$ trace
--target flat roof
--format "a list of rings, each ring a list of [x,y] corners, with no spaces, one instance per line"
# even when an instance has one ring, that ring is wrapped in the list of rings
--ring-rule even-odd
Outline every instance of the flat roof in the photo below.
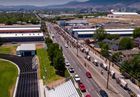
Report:
[[[138,13],[134,12],[112,12],[112,14],[117,15],[138,15]]]
[[[130,28],[128,29],[103,29],[106,31],[133,31],[135,29]],[[72,31],[80,31],[78,32],[83,31],[96,31],[98,29],[93,28],[95,29],[72,29]]]
[[[29,51],[36,50],[36,48],[35,44],[20,44],[22,45],[18,46],[16,51]]]
[[[133,32],[133,31],[121,32],[117,31],[119,32],[115,31],[117,32],[106,32],[109,34],[132,34]],[[90,34],[94,34],[96,32],[76,32],[76,33],[81,35]]]
[[[2,38],[15,37],[43,37],[44,36],[43,33],[0,33],[0,37]]]
[[[24,26],[1,26],[0,28],[0,32],[10,32],[23,31],[39,31],[41,26],[39,25],[35,25],[29,26],[31,25],[27,26],[28,25]]]
[[[56,87],[56,88],[49,90],[45,89],[46,97],[80,97],[76,89],[71,80],[69,81],[68,81],[64,83],[59,86]]]

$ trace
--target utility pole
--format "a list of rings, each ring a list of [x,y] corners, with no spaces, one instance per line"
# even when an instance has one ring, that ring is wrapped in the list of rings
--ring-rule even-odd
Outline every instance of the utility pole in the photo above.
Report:
[[[109,78],[110,70],[110,66],[111,64],[109,60],[109,66],[107,78],[107,87],[106,87],[108,90],[109,86],[108,87],[109,84]]]
[[[78,36],[77,38],[77,58],[78,56]]]

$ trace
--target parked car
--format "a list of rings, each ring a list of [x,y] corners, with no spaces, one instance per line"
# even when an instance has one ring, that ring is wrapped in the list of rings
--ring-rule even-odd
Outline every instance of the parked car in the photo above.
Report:
[[[69,45],[65,44],[65,47],[68,48],[68,46]]]
[[[72,73],[74,73],[74,68],[69,68],[69,72]]]
[[[99,65],[98,61],[95,59],[93,62],[94,65],[97,66]]]
[[[86,94],[85,97],[91,97],[91,95],[90,94]]]
[[[82,92],[86,92],[86,89],[84,84],[80,82],[79,85],[79,87]]]
[[[91,58],[88,54],[85,58],[90,61],[91,61]]]
[[[107,91],[101,90],[99,92],[101,96],[102,97],[108,97],[108,94],[105,92]]]
[[[69,67],[70,65],[70,63],[69,62],[65,62],[66,67]]]
[[[86,76],[89,78],[92,78],[92,76],[90,72],[86,72]]]
[[[74,77],[74,78],[76,82],[80,82],[80,78],[78,74],[77,73]]]

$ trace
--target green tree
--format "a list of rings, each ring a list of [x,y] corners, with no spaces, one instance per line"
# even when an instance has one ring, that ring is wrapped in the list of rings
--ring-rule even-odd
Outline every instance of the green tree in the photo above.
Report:
[[[109,50],[108,52],[109,47],[108,44],[102,44],[101,47],[101,54],[105,57],[109,57]]]
[[[107,34],[107,39],[111,39],[109,40],[115,39],[119,39],[119,35],[115,34]]]
[[[100,28],[96,30],[94,36],[95,34],[95,39],[98,39],[96,40],[101,41],[106,38],[107,34],[103,28]]]
[[[116,62],[120,62],[121,61],[121,57],[122,53],[120,52],[115,53],[113,54],[111,60],[112,58],[112,61]]]
[[[133,37],[135,38],[140,37],[140,26],[139,28],[135,28],[133,32]]]
[[[119,43],[119,49],[125,50],[126,49],[132,49],[134,44],[133,43],[132,39],[127,37],[123,38],[122,38]]]

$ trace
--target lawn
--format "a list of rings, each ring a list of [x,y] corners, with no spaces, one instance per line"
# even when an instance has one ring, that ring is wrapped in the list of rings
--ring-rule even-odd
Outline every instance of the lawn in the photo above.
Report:
[[[37,54],[39,58],[40,64],[40,73],[42,80],[43,78],[44,84],[48,84],[54,81],[61,79],[62,77],[56,74],[55,71],[56,71],[54,67],[50,65],[50,61],[49,60],[47,51],[43,48],[41,49],[37,49]]]
[[[0,46],[0,53],[7,54],[15,54],[16,52],[16,46]]]
[[[16,66],[13,65],[13,64],[6,61],[4,61],[0,60],[0,97],[12,97],[12,95],[13,91],[17,76],[18,76],[18,70],[17,70]]]

